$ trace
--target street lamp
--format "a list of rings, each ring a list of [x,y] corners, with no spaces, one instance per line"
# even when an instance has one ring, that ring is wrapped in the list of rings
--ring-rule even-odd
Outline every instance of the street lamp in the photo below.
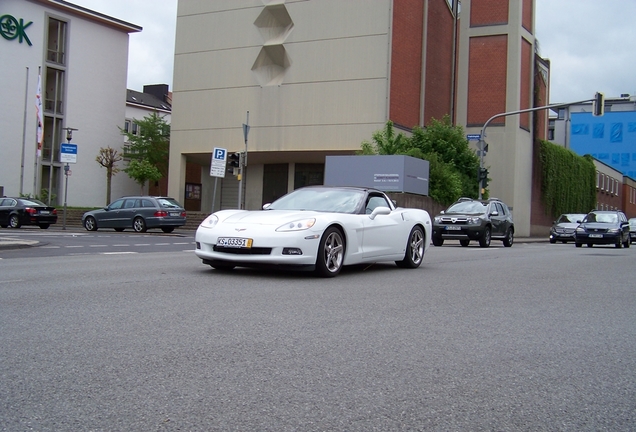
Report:
[[[67,205],[68,181],[69,173],[70,169],[68,161],[64,166],[65,181],[64,204],[63,221],[63,225],[62,230],[66,230]],[[62,129],[66,130],[66,139],[68,144],[70,144],[72,139],[72,132],[79,130],[77,129],[68,127]]]

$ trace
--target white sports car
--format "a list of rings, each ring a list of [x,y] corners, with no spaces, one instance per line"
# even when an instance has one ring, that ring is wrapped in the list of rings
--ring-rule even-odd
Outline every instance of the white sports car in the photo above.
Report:
[[[258,211],[236,210],[221,210],[209,216],[201,223],[196,232],[196,255],[213,268],[221,270],[230,270],[237,266],[291,267],[312,270],[322,277],[335,277],[344,265],[390,261],[395,261],[399,267],[418,268],[430,243],[432,226],[428,212],[421,209],[397,208],[385,193],[374,189],[351,187],[310,186],[293,191]]]

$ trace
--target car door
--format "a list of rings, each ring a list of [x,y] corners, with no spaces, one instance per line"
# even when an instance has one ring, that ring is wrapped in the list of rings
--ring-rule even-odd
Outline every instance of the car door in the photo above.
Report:
[[[502,207],[496,202],[490,202],[488,210],[491,222],[492,228],[492,236],[497,236],[499,237],[504,235],[504,226],[505,214]]]
[[[118,199],[110,204],[103,212],[96,213],[95,216],[98,222],[98,226],[104,228],[115,228],[119,226],[118,224],[119,212],[124,204],[124,199]]]
[[[133,198],[127,198],[124,202],[121,208],[118,212],[116,224],[118,228],[131,228],[133,219],[136,213],[136,203],[137,199]]]
[[[372,212],[379,207],[391,209],[391,205],[387,202],[385,197],[381,195],[370,195],[367,200],[363,221],[364,231],[362,242],[363,258],[379,258],[396,254],[401,252],[406,246],[408,233],[404,233],[406,224],[403,219],[399,211],[394,210],[389,214],[380,214],[371,219]]]
[[[0,198],[0,226],[4,227],[8,226],[8,222],[10,210],[10,204],[12,200],[9,198],[3,198],[5,199]]]

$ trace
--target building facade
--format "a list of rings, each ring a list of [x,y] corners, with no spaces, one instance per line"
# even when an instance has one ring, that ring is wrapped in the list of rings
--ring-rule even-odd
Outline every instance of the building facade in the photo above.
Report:
[[[389,120],[406,129],[449,115],[469,133],[479,133],[486,120],[495,114],[535,107],[536,68],[533,0],[496,0],[462,1],[459,19],[457,3],[445,0],[335,0],[305,1],[217,0],[180,0],[178,6],[169,184],[169,193],[183,200],[189,177],[200,172],[202,211],[237,206],[238,187],[244,187],[244,208],[255,209],[297,187],[322,182],[325,155],[352,154]],[[529,235],[532,197],[534,119],[544,114],[508,116],[492,123],[486,134],[490,149],[484,163],[490,170],[490,192],[513,207],[518,235]],[[220,179],[209,177],[210,159],[214,147],[238,153],[247,149],[249,162],[240,182],[232,174]],[[539,134],[545,137],[548,122],[543,120]],[[248,120],[250,128],[246,138],[242,126]],[[547,101],[548,78],[546,74],[545,96]]]
[[[114,147],[124,145],[119,127],[124,127],[129,34],[141,31],[140,27],[61,0],[1,0],[0,7],[2,35],[0,43],[4,57],[11,60],[0,63],[1,94],[4,102],[0,107],[0,153],[0,186],[4,195],[16,196],[22,194],[41,197],[55,205],[61,205],[67,197],[68,206],[99,206],[104,204],[106,193],[106,171],[94,161],[101,147]],[[77,144],[76,163],[70,163],[67,189],[64,164],[61,160],[61,145],[67,142],[67,132],[71,130],[71,143]],[[137,192],[136,184],[126,176],[114,176],[113,181],[113,195],[123,195]],[[38,155],[36,99],[39,80],[41,84],[43,135]]]

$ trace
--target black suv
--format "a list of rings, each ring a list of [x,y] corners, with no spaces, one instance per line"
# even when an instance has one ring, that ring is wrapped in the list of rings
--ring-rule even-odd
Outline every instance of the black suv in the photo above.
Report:
[[[511,212],[505,203],[498,199],[479,200],[468,198],[461,198],[434,218],[432,241],[435,246],[442,246],[446,239],[459,240],[462,246],[468,246],[471,240],[478,240],[480,247],[489,247],[491,239],[502,240],[505,247],[511,247],[514,239],[514,225]]]

